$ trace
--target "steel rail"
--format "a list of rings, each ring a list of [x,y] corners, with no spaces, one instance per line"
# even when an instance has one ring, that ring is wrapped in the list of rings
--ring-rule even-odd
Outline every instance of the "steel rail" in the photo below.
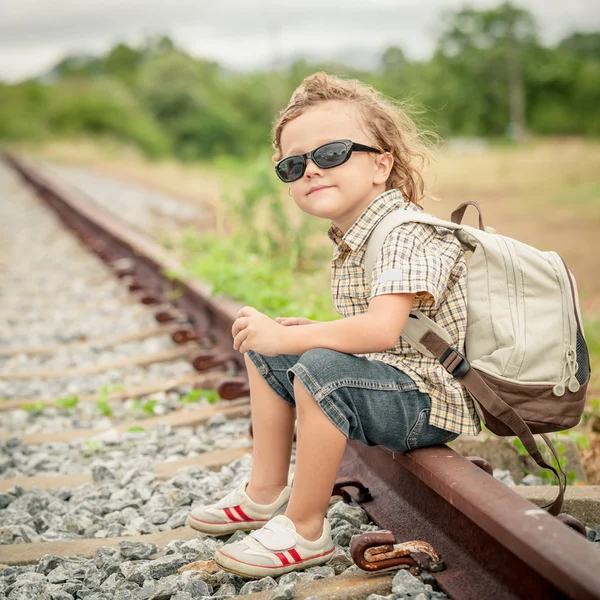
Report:
[[[348,441],[338,479],[346,487],[351,480],[371,492],[353,495],[377,525],[392,532],[397,543],[415,540],[427,541],[441,557],[446,568],[433,574],[440,588],[453,598],[498,600],[521,598],[546,600],[551,598],[600,599],[600,555],[587,540],[553,516],[524,499],[476,465],[444,446],[421,449],[404,454],[394,454],[381,447],[368,448],[356,441]],[[122,258],[133,259],[134,264],[125,269],[140,289],[159,300],[175,287],[182,295],[175,301],[182,314],[191,315],[195,336],[216,336],[221,361],[239,369],[239,377],[233,380],[231,391],[232,398],[247,392],[247,382],[243,362],[231,348],[230,330],[239,306],[224,298],[211,298],[207,287],[172,275],[181,272],[180,267],[155,244],[77,194],[41,173],[29,163],[13,155],[4,159],[24,177],[93,250],[110,263]]]

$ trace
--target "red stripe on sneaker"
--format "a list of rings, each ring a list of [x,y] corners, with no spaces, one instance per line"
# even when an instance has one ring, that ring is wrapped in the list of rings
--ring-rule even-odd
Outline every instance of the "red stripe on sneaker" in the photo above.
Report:
[[[235,522],[239,522],[240,520],[240,519],[233,515],[233,514],[229,508],[224,508],[224,511],[229,518],[230,519]]]
[[[248,521],[253,521],[253,519],[249,518],[244,512],[239,505],[233,508],[240,516],[243,520]]]
[[[281,561],[284,566],[290,564],[288,559],[287,558],[284,553],[275,553],[275,554]]]
[[[289,552],[290,556],[291,555],[295,562],[303,561],[302,560],[302,559],[298,552],[294,549],[291,549]]]

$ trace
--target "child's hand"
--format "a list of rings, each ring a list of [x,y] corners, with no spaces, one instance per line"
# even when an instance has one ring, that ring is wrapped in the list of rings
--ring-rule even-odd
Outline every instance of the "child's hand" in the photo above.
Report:
[[[276,322],[284,326],[308,325],[309,324],[319,323],[319,321],[311,320],[306,318],[290,317],[277,317]]]
[[[234,338],[233,348],[239,351],[243,354],[249,350],[268,356],[276,356],[281,353],[279,350],[279,343],[281,339],[281,325],[277,323],[267,316],[252,307],[245,307],[238,312],[238,317],[234,323],[232,329],[232,334]]]

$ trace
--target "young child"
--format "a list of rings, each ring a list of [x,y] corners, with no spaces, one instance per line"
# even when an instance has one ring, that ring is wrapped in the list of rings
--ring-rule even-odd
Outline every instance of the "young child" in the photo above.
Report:
[[[417,211],[425,190],[420,167],[427,156],[416,129],[405,113],[371,87],[318,72],[303,81],[275,122],[273,139],[277,175],[288,184],[295,203],[306,213],[332,221],[328,234],[333,243],[332,294],[335,308],[345,319],[322,323],[296,318],[271,319],[253,307],[242,308],[233,326],[234,348],[244,354],[249,376],[254,444],[251,476],[214,505],[192,509],[187,523],[199,531],[221,535],[240,530],[255,530],[242,541],[224,545],[216,554],[216,561],[223,569],[250,577],[276,576],[327,562],[334,552],[330,526],[325,516],[348,437],[369,446],[382,445],[397,453],[451,441],[461,434],[477,434],[480,426],[475,410],[460,384],[434,359],[419,353],[399,337],[410,312],[417,309],[445,327],[459,352],[463,349],[466,326],[466,258],[450,229],[411,222],[398,226],[389,234],[375,263],[372,288],[364,271],[365,242],[378,221],[392,210]],[[292,488],[287,485],[295,418],[297,422],[296,463]]]

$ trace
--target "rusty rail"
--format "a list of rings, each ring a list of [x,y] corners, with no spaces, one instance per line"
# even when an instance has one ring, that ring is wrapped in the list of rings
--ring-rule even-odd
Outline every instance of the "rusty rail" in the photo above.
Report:
[[[339,486],[359,489],[353,496],[379,526],[392,532],[383,549],[366,551],[367,558],[388,557],[397,544],[399,556],[427,547],[430,557],[441,558],[438,569],[419,560],[418,552],[403,559],[405,566],[429,567],[439,586],[452,598],[501,600],[519,598],[547,600],[553,598],[600,599],[600,556],[582,536],[562,522],[519,496],[482,469],[443,445],[396,455],[380,447],[368,448],[357,442],[348,442],[338,479]],[[42,174],[30,164],[13,156],[4,159],[24,177],[88,246],[116,269],[119,276],[130,277],[130,290],[139,291],[146,304],[157,304],[157,321],[180,321],[179,341],[208,339],[217,344],[217,350],[198,357],[195,364],[198,369],[224,363],[238,376],[222,383],[219,391],[233,398],[248,393],[247,382],[241,356],[231,349],[230,329],[239,306],[225,298],[211,298],[208,289],[198,282],[189,282],[174,274],[182,272],[181,268],[154,243],[130,229],[100,208]],[[427,545],[401,545],[418,539]],[[169,297],[175,309],[163,303]]]

